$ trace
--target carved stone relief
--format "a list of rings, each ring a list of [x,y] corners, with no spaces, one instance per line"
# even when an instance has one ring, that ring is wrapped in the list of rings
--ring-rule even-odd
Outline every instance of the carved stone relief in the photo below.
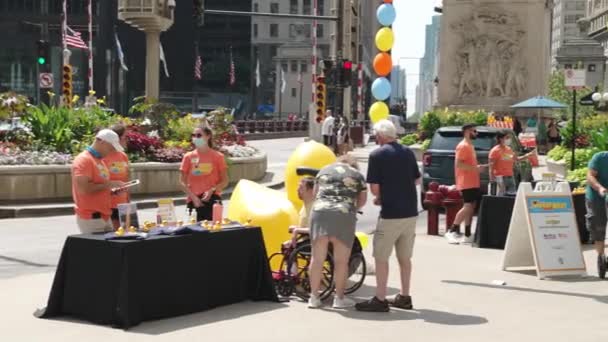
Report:
[[[496,7],[483,6],[475,9],[471,14],[452,24],[450,28],[457,33],[461,41],[457,46],[456,63],[456,77],[453,81],[460,97],[486,98],[507,97],[517,97],[525,91],[527,71],[523,56],[522,46],[526,33],[516,15]]]

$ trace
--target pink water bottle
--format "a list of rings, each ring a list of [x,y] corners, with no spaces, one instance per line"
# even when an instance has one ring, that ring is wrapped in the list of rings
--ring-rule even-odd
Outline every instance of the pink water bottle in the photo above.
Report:
[[[222,204],[218,201],[213,205],[212,210],[212,219],[213,223],[219,222],[221,225],[223,213],[223,208]]]

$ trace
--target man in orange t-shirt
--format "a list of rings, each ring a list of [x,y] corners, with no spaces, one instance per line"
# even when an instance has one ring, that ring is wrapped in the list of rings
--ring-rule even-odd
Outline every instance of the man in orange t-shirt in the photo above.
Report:
[[[111,181],[109,171],[102,158],[115,151],[122,151],[123,149],[119,142],[119,138],[116,133],[105,128],[97,134],[94,143],[76,157],[72,165],[72,192],[74,201],[77,224],[82,233],[91,233],[109,231],[113,229],[110,221],[111,209],[111,190],[125,185],[120,181]]]
[[[456,216],[452,226],[445,236],[449,243],[455,244],[460,242],[462,238],[460,231],[460,225],[465,221],[465,235],[467,239],[471,239],[471,222],[478,202],[481,196],[480,181],[480,172],[487,165],[479,165],[477,159],[474,145],[472,141],[477,138],[477,132],[474,124],[463,125],[462,130],[464,138],[456,147],[455,162],[455,170],[456,186],[462,193],[464,202],[463,206]]]
[[[126,153],[121,151],[116,151],[103,158],[103,161],[108,168],[111,181],[116,181],[129,182],[129,159]],[[119,204],[129,203],[129,192],[126,190],[115,193],[113,193],[111,197],[111,210],[112,208],[111,218],[114,229],[119,228],[120,224],[118,209]],[[125,126],[121,124],[116,124],[110,129],[113,131],[119,136],[120,145],[125,149],[127,145],[127,130]]]

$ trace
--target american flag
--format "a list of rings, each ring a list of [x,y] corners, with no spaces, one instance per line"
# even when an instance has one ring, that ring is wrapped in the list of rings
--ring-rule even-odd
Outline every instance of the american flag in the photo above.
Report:
[[[88,47],[83,40],[80,33],[71,29],[71,28],[66,26],[66,32],[64,37],[63,37],[65,42],[68,47],[70,47],[88,50]]]
[[[230,76],[229,82],[230,86],[234,86],[236,82],[235,66],[232,53],[232,49],[230,49],[230,65],[229,78]]]
[[[197,80],[201,80],[202,78],[202,60],[200,55],[198,54],[197,53],[194,69],[194,78]]]

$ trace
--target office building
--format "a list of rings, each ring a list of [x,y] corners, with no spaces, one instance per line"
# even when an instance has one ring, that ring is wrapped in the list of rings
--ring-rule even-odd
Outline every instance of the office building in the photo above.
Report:
[[[553,0],[552,20],[551,39],[551,65],[554,70],[557,66],[557,62],[556,58],[558,51],[566,40],[579,37],[579,30],[577,25],[577,21],[585,16],[585,0]]]
[[[420,61],[419,74],[419,82],[416,101],[416,112],[423,113],[432,109],[437,102],[437,91],[439,56],[439,34],[440,30],[441,16],[436,15],[432,17],[431,24],[426,25],[425,42],[425,53],[423,57]]]

